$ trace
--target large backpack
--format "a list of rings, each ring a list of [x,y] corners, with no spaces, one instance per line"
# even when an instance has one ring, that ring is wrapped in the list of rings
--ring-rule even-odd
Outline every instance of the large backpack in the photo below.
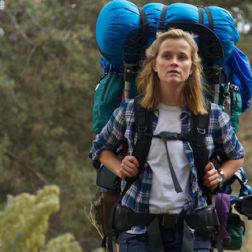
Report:
[[[245,111],[249,105],[249,100],[252,94],[252,76],[249,66],[249,62],[234,45],[233,43],[238,41],[239,35],[234,25],[231,14],[224,9],[214,6],[205,8],[181,3],[172,4],[169,6],[157,3],[150,3],[141,8],[139,8],[129,1],[116,0],[108,3],[101,11],[98,17],[96,29],[97,35],[97,42],[102,56],[101,63],[103,69],[104,75],[100,81],[95,93],[93,112],[93,127],[95,132],[99,133],[108,120],[115,108],[117,108],[122,100],[125,83],[129,83],[133,90],[124,96],[126,98],[134,98],[137,94],[135,83],[135,79],[139,68],[139,63],[144,57],[145,50],[156,37],[158,31],[164,31],[172,27],[182,29],[194,33],[199,47],[199,53],[201,57],[208,89],[209,90],[208,97],[211,101],[224,106],[225,110],[230,114],[236,132],[241,112]],[[240,96],[240,89],[242,92],[242,106],[240,100],[237,103],[236,97]],[[115,47],[116,40],[120,47]],[[247,74],[242,74],[245,69]],[[183,15],[180,13],[183,9]],[[225,84],[225,88],[221,87]]]
[[[137,7],[129,1],[119,0],[115,0],[110,2],[104,7],[99,15],[97,23],[97,41],[102,57],[102,67],[105,73],[97,89],[95,94],[93,114],[93,127],[95,132],[99,133],[108,120],[113,111],[119,106],[123,98],[134,98],[137,94],[135,81],[139,67],[139,63],[144,57],[145,50],[156,37],[156,33],[168,30],[170,28],[179,28],[194,34],[199,47],[199,53],[202,60],[203,67],[206,83],[206,97],[212,102],[219,104],[230,116],[234,131],[237,132],[241,113],[249,107],[249,98],[244,102],[241,97],[240,86],[238,85],[231,68],[233,60],[228,61],[232,55],[234,48],[234,42],[237,42],[239,35],[232,22],[226,25],[225,15],[229,16],[228,20],[230,21],[230,17],[226,10],[219,8],[206,8],[193,6],[180,3],[174,4],[168,7],[162,4],[155,3],[151,3],[141,8]],[[118,186],[118,179],[113,174],[108,172],[102,164],[97,163],[98,171],[97,183],[101,188],[100,195],[104,196],[107,192],[111,195],[112,190],[116,198]],[[203,142],[192,142],[194,155],[197,167],[203,167],[203,163],[205,159],[200,159],[201,155],[207,156],[206,150],[202,144]],[[183,9],[185,15],[179,15],[173,20],[169,19],[171,10],[175,14]],[[145,156],[136,154],[144,151],[136,145],[134,151],[139,160]],[[198,169],[199,184],[202,184],[203,176],[203,169]],[[104,188],[103,178],[111,178],[112,185],[107,184]],[[198,16],[192,19],[187,14],[189,9]],[[199,126],[201,119],[199,117],[194,120],[195,129]],[[223,44],[225,40],[225,35],[230,37],[230,44]],[[107,33],[103,32],[108,30],[106,24],[110,27],[115,26]],[[228,185],[229,188],[235,177],[235,175],[230,181]],[[225,27],[230,30],[224,32],[220,30]],[[105,96],[109,98],[105,104],[103,99]],[[221,22],[216,24],[216,18],[220,18]],[[147,154],[148,145],[140,144],[141,146],[145,146]],[[247,194],[251,194],[251,190],[248,186]],[[115,41],[118,41],[119,46],[115,48]],[[204,119],[205,125],[209,125],[207,119]],[[107,226],[104,230],[105,237],[107,232]],[[119,36],[115,39],[108,36]],[[202,138],[197,136],[196,139],[204,139],[204,135]],[[251,78],[247,82],[246,84],[250,84]],[[240,65],[238,69],[244,69]],[[129,180],[128,185],[133,182]],[[137,121],[140,116],[136,116]],[[120,17],[117,24],[116,20]]]

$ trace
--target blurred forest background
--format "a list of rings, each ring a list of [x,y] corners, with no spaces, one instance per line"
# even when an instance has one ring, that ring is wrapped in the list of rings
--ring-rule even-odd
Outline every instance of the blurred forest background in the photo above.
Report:
[[[61,210],[52,217],[47,237],[53,237],[65,232],[71,232],[83,245],[85,251],[89,251],[93,248],[98,247],[96,230],[91,226],[87,216],[90,200],[94,197],[95,189],[95,172],[87,155],[89,151],[94,134],[92,130],[92,109],[94,89],[102,74],[101,68],[99,64],[99,54],[95,37],[95,25],[100,10],[109,1],[101,0],[0,0],[0,7],[0,208],[4,206],[7,194],[17,195],[23,192],[33,193],[45,185],[52,184],[58,185],[61,190]],[[217,5],[230,10],[235,20],[241,36],[237,45],[252,61],[252,3],[248,0],[232,0],[212,1],[188,0],[183,2],[204,6]],[[238,134],[247,154],[245,165],[245,169],[252,183],[252,150],[251,146],[252,132],[251,122],[252,118],[252,113],[250,109],[242,115]],[[133,1],[140,7],[151,1]],[[162,1],[161,3],[169,4],[177,1]]]

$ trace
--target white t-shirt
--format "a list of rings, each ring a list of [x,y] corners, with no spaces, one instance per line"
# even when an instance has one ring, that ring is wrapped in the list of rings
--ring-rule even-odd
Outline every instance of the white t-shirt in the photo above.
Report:
[[[174,184],[171,175],[164,143],[161,139],[156,137],[152,139],[150,150],[147,159],[147,161],[151,168],[153,173],[151,192],[149,202],[149,207],[150,213],[180,213],[185,203],[191,199],[189,192],[189,185],[190,167],[189,162],[185,154],[182,140],[167,140],[167,146],[171,161],[179,183],[183,191],[179,193],[175,192]],[[181,131],[181,122],[180,115],[182,111],[180,107],[174,106],[168,106],[160,103],[158,122],[155,130],[154,135],[164,131],[180,133]]]

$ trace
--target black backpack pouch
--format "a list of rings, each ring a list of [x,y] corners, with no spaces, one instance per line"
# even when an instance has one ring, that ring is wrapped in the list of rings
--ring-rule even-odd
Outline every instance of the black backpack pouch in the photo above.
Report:
[[[121,182],[120,178],[116,176],[116,175],[103,165],[100,165],[100,166],[97,171],[97,177],[96,182],[97,186],[104,188],[110,191],[114,191],[116,192],[120,191],[120,182]]]

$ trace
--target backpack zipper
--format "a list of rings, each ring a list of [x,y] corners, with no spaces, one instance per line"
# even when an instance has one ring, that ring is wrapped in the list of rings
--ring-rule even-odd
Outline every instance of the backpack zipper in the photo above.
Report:
[[[231,94],[231,104],[233,105],[234,103],[236,108],[238,104],[238,99],[236,95],[235,97],[233,92],[239,93],[239,88],[233,84],[232,85],[231,83],[230,88],[232,91],[230,92]],[[231,108],[231,116],[233,113],[233,107],[232,105]],[[234,100],[235,98],[235,102]]]
[[[105,85],[101,99],[101,101],[104,101],[104,97],[109,83],[112,77],[113,73],[113,72],[108,73],[110,74],[105,84]]]

